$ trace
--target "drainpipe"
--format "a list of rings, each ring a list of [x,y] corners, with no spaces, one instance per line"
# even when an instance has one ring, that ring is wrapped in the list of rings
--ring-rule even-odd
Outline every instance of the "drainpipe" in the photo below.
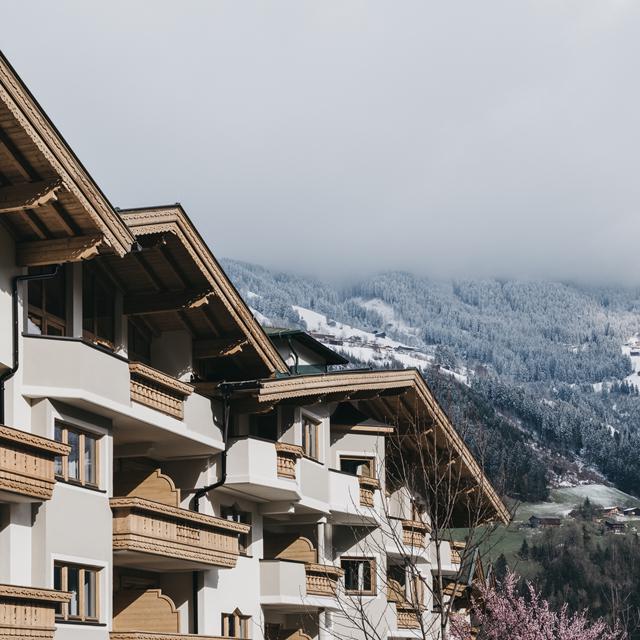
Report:
[[[12,318],[13,366],[0,376],[0,424],[5,425],[5,388],[6,382],[12,378],[18,370],[19,366],[19,326],[20,324],[18,314],[18,287],[21,282],[39,280],[46,280],[55,277],[59,272],[61,265],[57,264],[52,272],[43,274],[22,275],[16,276],[12,279]]]
[[[299,356],[293,345],[291,338],[290,337],[287,339],[289,347],[294,356],[294,373],[297,375],[299,372],[298,368],[299,366]]]
[[[224,448],[221,453],[220,466],[220,476],[218,480],[212,484],[199,489],[194,493],[193,500],[193,510],[198,513],[200,509],[200,499],[213,490],[220,487],[226,482],[227,472],[228,437],[230,417],[230,405],[229,403],[230,391],[223,382],[220,386],[223,394],[223,436]]]
[[[193,510],[198,513],[200,509],[200,499],[213,490],[221,486],[226,482],[227,474],[227,465],[228,437],[230,417],[230,408],[229,399],[231,392],[222,382],[220,386],[223,394],[223,436],[224,448],[221,453],[220,466],[220,476],[217,481],[196,491],[193,497]],[[199,571],[194,571],[192,575],[193,605],[193,630],[194,634],[198,634],[198,618],[199,614],[198,607],[199,577]]]

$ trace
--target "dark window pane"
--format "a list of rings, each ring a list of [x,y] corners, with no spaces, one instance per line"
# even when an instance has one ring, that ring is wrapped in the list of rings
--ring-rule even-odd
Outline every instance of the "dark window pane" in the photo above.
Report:
[[[45,293],[45,300],[46,312],[64,321],[66,316],[65,280],[65,275],[63,270],[61,269],[54,278],[44,281]]]
[[[95,295],[94,279],[94,275],[91,271],[88,265],[85,264],[83,270],[83,329],[93,334],[94,332],[94,299]]]
[[[75,567],[67,567],[67,573],[68,577],[67,580],[68,584],[66,589],[71,592],[72,596],[69,606],[69,616],[79,616],[79,569]]]
[[[84,576],[83,595],[85,611],[84,612],[85,617],[92,618],[96,618],[96,573],[91,570],[84,570]]]
[[[63,471],[62,456],[55,456],[54,469],[56,475],[62,475]],[[62,428],[56,424],[54,428],[54,439],[58,442],[63,442],[62,435]]]
[[[94,265],[85,263],[83,267],[83,328],[87,338],[96,338],[113,343],[115,335],[115,288],[113,284],[107,277],[100,273]]]
[[[43,308],[44,301],[43,296],[43,281],[38,280],[28,281],[28,304],[39,309]],[[31,269],[30,272],[31,275]]]
[[[361,464],[361,461],[350,459],[344,459],[344,458],[340,460],[340,466],[341,470],[347,473],[354,475],[358,475]]]
[[[91,436],[85,434],[84,439],[85,444],[84,449],[84,483],[96,484],[96,440]]]
[[[60,566],[54,565],[54,589],[58,590],[62,590],[62,571]],[[56,615],[62,615],[63,612],[62,607],[62,603],[56,603]]]
[[[64,329],[59,325],[48,322],[47,327],[46,334],[52,336],[64,336]]]
[[[277,410],[270,413],[261,415],[250,415],[250,434],[254,436],[263,438],[274,441],[277,441],[278,437],[278,421]]]
[[[372,587],[371,562],[366,561],[362,563],[362,590],[367,591],[371,591]]]
[[[68,431],[68,444],[72,447],[68,457],[68,472],[69,478],[79,480],[80,478],[80,467],[79,462],[80,458],[79,441],[79,435],[72,431]]]
[[[151,342],[152,338],[151,333],[140,328],[137,323],[129,321],[128,326],[128,351],[129,359],[149,364],[151,360]]]
[[[114,315],[115,297],[113,288],[102,280],[96,288],[96,333],[99,337],[112,342],[114,341]]]
[[[348,590],[358,590],[358,563],[353,561],[343,561],[342,566],[345,572],[345,588]]]

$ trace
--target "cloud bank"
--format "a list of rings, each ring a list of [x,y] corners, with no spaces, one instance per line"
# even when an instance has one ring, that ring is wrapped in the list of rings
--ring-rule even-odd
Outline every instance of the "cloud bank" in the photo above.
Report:
[[[115,205],[122,207],[181,202],[217,254],[280,268],[340,278],[389,269],[403,269],[439,277],[486,276],[573,279],[640,284],[640,268],[636,259],[640,237],[640,88],[636,67],[640,54],[640,3],[620,0],[425,1],[325,0],[145,2],[23,2],[4,0],[0,46]]]

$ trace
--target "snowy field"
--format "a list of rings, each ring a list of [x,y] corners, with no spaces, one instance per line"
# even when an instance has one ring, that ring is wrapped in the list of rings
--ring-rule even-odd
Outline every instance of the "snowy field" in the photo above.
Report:
[[[618,506],[627,507],[640,506],[640,501],[632,496],[616,489],[602,484],[593,484],[567,488],[552,489],[549,502],[535,503],[524,503],[518,509],[514,521],[525,522],[532,514],[548,516],[567,516],[569,512],[581,504],[587,496],[593,504],[603,507]]]

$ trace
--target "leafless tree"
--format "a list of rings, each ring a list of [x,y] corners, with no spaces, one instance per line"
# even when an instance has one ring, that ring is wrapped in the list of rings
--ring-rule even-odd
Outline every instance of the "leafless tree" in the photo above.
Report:
[[[338,610],[329,635],[344,639],[357,637],[374,640],[386,640],[387,634],[384,619],[400,618],[404,627],[411,627],[418,637],[431,640],[445,640],[448,635],[449,620],[452,615],[465,615],[474,581],[482,576],[482,561],[495,544],[497,521],[495,507],[487,497],[489,486],[482,469],[483,445],[476,433],[476,471],[470,467],[467,449],[430,416],[406,417],[399,410],[395,433],[386,439],[386,450],[380,460],[379,477],[384,474],[378,523],[374,528],[369,525],[347,527],[352,548],[357,548],[359,555],[386,559],[373,567],[376,592],[386,594],[384,607],[380,608],[380,598],[371,598],[370,594],[347,590],[341,584],[337,592]],[[389,569],[391,557],[394,566],[401,566],[405,577],[403,585]],[[423,561],[427,553],[430,564]],[[361,507],[364,517],[366,509]]]

